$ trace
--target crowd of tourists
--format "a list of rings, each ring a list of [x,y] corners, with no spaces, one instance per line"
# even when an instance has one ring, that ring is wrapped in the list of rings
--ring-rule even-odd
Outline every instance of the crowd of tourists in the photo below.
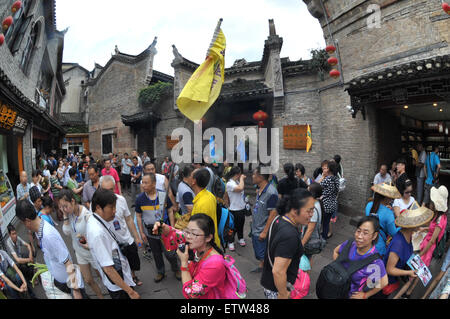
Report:
[[[144,257],[154,260],[156,268],[155,284],[167,277],[164,258],[167,260],[185,298],[214,299],[245,298],[246,283],[236,266],[232,254],[238,247],[251,244],[255,259],[254,273],[259,274],[265,297],[269,299],[304,298],[309,292],[311,270],[315,268],[314,258],[321,254],[332,236],[338,216],[340,195],[347,187],[340,155],[326,160],[308,177],[302,163],[285,163],[282,176],[267,173],[263,164],[244,174],[242,166],[208,162],[179,166],[166,157],[160,167],[146,155],[133,151],[120,157],[110,154],[107,158],[96,161],[89,155],[70,154],[57,160],[54,156],[40,157],[30,182],[26,172],[21,172],[17,193],[16,215],[28,231],[26,240],[19,237],[13,225],[8,226],[7,252],[0,250],[0,278],[7,298],[36,297],[31,286],[36,269],[32,266],[40,249],[52,280],[51,286],[67,298],[89,298],[85,291],[86,283],[99,299],[103,299],[102,285],[113,299],[141,298],[135,287],[145,284],[137,276],[142,270],[139,249]],[[398,159],[393,166],[382,165],[371,187],[373,192],[352,237],[336,247],[332,247],[334,261],[322,269],[316,284],[317,298],[345,298],[360,299],[409,298],[419,280],[416,272],[407,266],[410,257],[416,252],[427,267],[434,256],[442,263],[441,272],[430,285],[424,297],[428,297],[439,283],[441,298],[448,298],[450,252],[445,253],[448,203],[448,188],[438,185],[439,159],[436,152],[427,154],[419,144],[419,155],[416,162],[416,181],[406,175],[406,160]],[[246,183],[257,187],[254,202],[246,195]],[[251,217],[249,244],[244,237],[245,217]],[[63,239],[67,235],[76,254],[71,254]],[[96,282],[95,277],[101,277],[101,283]]]

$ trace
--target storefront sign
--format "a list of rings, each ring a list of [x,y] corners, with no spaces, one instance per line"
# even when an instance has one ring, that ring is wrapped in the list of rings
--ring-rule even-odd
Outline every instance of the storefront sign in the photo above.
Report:
[[[289,149],[306,150],[307,142],[307,125],[290,125],[286,126],[283,126],[283,133],[284,149]]]
[[[172,141],[171,136],[166,136],[166,142],[167,148],[168,150],[172,150],[174,146],[178,144],[179,143],[179,139],[173,140]]]
[[[0,128],[7,131],[12,132],[24,133],[28,123],[28,121],[18,115],[17,111],[16,111],[10,106],[0,101]]]

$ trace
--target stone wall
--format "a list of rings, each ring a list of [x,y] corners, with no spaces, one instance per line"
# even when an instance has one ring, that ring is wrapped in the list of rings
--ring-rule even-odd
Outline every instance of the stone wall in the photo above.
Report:
[[[130,115],[139,112],[138,97],[139,89],[144,87],[146,59],[136,64],[128,64],[117,61],[113,61],[112,63],[97,80],[96,84],[89,88],[88,105],[89,103],[89,129],[90,149],[95,158],[99,158],[103,155],[102,150],[101,139],[102,131],[113,129],[117,132],[117,137],[113,137],[113,153],[122,153],[129,152],[136,147],[136,140],[134,135],[129,128],[124,125],[121,119],[121,115]]]
[[[62,103],[61,108],[62,113],[80,112],[84,111],[81,109],[82,101],[82,89],[81,82],[87,83],[88,75],[80,67],[76,67],[69,71],[63,73],[63,77],[64,81],[68,81],[68,84],[66,86],[66,94]]]

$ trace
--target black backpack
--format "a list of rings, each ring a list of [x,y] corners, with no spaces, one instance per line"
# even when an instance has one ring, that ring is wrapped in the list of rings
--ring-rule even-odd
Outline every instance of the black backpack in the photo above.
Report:
[[[316,294],[319,299],[348,299],[351,283],[351,276],[357,271],[367,266],[377,259],[381,258],[379,254],[372,255],[362,260],[356,261],[349,261],[349,254],[352,244],[352,240],[349,240],[341,253],[336,260],[323,268],[316,284]],[[344,262],[350,264],[347,268],[342,265]]]
[[[221,178],[217,175],[215,173],[213,177],[212,194],[215,196],[222,199],[224,197],[225,193],[225,184]]]

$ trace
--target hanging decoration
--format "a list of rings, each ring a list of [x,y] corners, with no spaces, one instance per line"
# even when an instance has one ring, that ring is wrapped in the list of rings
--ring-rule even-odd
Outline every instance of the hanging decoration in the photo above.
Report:
[[[22,5],[22,1],[16,1],[12,6],[11,10],[14,14],[15,13],[19,10],[21,9]]]
[[[340,72],[336,69],[332,69],[334,70],[331,70],[329,74],[330,74],[330,76],[334,78],[339,78],[340,76]]]
[[[11,16],[9,16],[5,18],[2,23],[3,30],[5,31],[11,26],[13,22],[13,17]]]
[[[330,66],[334,66],[338,64],[338,59],[335,57],[330,57],[327,61]]]
[[[442,4],[442,8],[446,13],[450,15],[450,5],[448,3],[444,2]]]
[[[327,45],[325,49],[328,54],[332,54],[336,51],[336,47],[333,45]]]
[[[265,112],[261,110],[259,110],[259,111],[253,114],[253,119],[258,122],[259,129],[260,128],[264,126],[264,120],[265,122],[268,118],[268,114]]]

